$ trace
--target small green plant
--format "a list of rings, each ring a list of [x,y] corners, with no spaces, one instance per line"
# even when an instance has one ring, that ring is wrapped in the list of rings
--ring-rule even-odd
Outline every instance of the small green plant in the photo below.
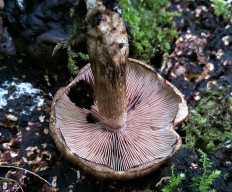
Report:
[[[215,15],[220,16],[222,16],[224,20],[230,20],[231,23],[232,21],[232,7],[231,3],[228,2],[224,0],[210,0],[214,8],[214,11]]]
[[[67,66],[69,70],[72,75],[76,75],[78,73],[79,69],[78,65],[76,63],[76,59],[79,58],[84,61],[87,62],[89,61],[89,57],[88,54],[83,53],[74,51],[73,48],[77,42],[77,39],[84,39],[83,34],[84,29],[85,27],[84,20],[82,17],[86,16],[84,15],[79,16],[81,17],[76,17],[77,13],[75,11],[75,7],[76,9],[77,5],[74,5],[74,7],[70,9],[70,16],[72,20],[73,25],[73,29],[71,30],[69,30],[69,34],[67,38],[62,41],[58,43],[54,49],[53,54],[54,55],[56,51],[62,48],[67,50],[68,58],[68,62]]]
[[[183,173],[178,174],[180,175],[175,176],[174,171],[174,167],[176,166],[172,165],[171,168],[171,176],[169,180],[168,184],[164,189],[163,187],[162,192],[173,192],[176,187],[180,184],[183,179],[185,179],[185,174]]]
[[[67,66],[69,70],[72,75],[76,75],[78,73],[79,69],[79,68],[76,63],[76,58],[80,58],[82,60],[86,62],[89,61],[89,57],[88,54],[85,54],[81,52],[77,52],[73,51],[71,42],[73,42],[70,39],[71,36],[67,37],[69,38],[62,40],[64,41],[59,42],[54,49],[53,54],[54,55],[56,51],[60,49],[60,48],[65,49],[67,50],[68,58],[68,62]]]
[[[198,151],[200,154],[200,160],[199,160],[202,164],[203,174],[201,176],[192,178],[192,179],[195,183],[191,186],[196,187],[196,190],[200,192],[215,192],[215,190],[208,190],[210,189],[210,185],[212,185],[215,180],[216,179],[217,179],[221,172],[217,170],[210,170],[211,166],[212,168],[212,163],[210,162],[208,157],[207,156],[203,151],[199,149]]]
[[[222,89],[218,91],[204,90],[204,96],[195,107],[190,109],[190,113],[187,122],[183,124],[182,128],[186,131],[185,142],[188,147],[195,149],[199,148],[206,152],[212,152],[221,149],[224,145],[226,141],[232,139],[231,127],[232,121],[232,98],[227,95],[226,89]]]
[[[175,28],[175,23],[171,20],[179,14],[168,12],[167,8],[170,4],[170,0],[162,0],[158,1],[150,0],[143,0],[133,1],[134,5],[133,6],[130,0],[120,0],[119,4],[122,8],[122,14],[125,21],[129,23],[130,27],[131,42],[132,52],[132,56],[136,58],[144,61],[148,63],[153,56],[157,53],[163,53],[165,57],[168,55],[168,51],[170,48],[170,43],[175,36],[176,38],[178,34]]]
[[[81,52],[77,52],[77,53],[72,50],[70,46],[67,48],[68,58],[68,65],[67,65],[69,70],[72,75],[76,75],[78,73],[79,69],[79,68],[76,64],[76,60],[74,59],[79,58],[84,61],[87,62],[89,61],[89,57],[88,54],[85,54]]]
[[[89,55],[81,52],[74,52],[72,48],[74,44],[77,37],[77,36],[74,31],[70,31],[69,34],[68,38],[67,38],[62,41],[58,43],[57,44],[54,49],[53,54],[53,56],[56,52],[58,50],[62,48],[67,50],[68,58],[68,64],[67,66],[69,70],[72,75],[76,75],[78,73],[79,69],[79,68],[76,63],[76,59],[79,58],[84,61],[87,62],[89,61]]]

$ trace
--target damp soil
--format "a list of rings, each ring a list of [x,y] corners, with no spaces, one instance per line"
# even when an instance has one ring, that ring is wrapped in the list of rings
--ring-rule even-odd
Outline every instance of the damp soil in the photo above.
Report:
[[[72,78],[65,68],[58,73],[53,68],[36,65],[35,57],[22,53],[13,56],[0,58],[0,88],[2,92],[0,110],[0,163],[11,166],[15,166],[32,171],[38,175],[35,176],[29,173],[12,167],[8,168],[0,168],[0,177],[7,177],[19,182],[25,192],[50,191],[59,191],[63,192],[76,191],[80,192],[111,191],[144,191],[148,190],[161,191],[167,182],[165,178],[171,175],[170,165],[175,163],[175,173],[185,173],[186,179],[174,190],[186,192],[196,191],[195,187],[191,187],[193,177],[202,176],[202,166],[199,160],[199,154],[192,149],[182,148],[169,162],[154,173],[142,178],[130,181],[104,181],[96,179],[65,159],[57,149],[49,133],[49,126],[50,108],[53,97],[58,88],[68,85]],[[166,67],[158,71],[179,89],[185,96],[189,105],[193,105],[204,95],[202,90],[206,88],[216,90],[227,86],[230,94],[232,82],[232,42],[231,38],[232,32],[232,25],[215,16],[208,1],[172,1],[171,10],[182,12],[182,16],[176,19],[177,26],[180,34],[176,41],[172,44],[173,49]],[[220,175],[211,187],[217,191],[224,192],[232,191],[232,147],[222,149],[208,155],[212,165],[212,169],[221,171]],[[82,81],[70,90],[69,97],[77,106],[90,109],[94,99],[92,87]],[[15,191],[18,187],[14,181],[8,181],[0,184],[0,191]],[[10,100],[9,96],[16,92],[19,85],[27,86],[22,94]],[[176,131],[184,138],[185,134],[180,127]],[[43,181],[38,176],[44,177],[51,185]],[[93,118],[87,116],[89,122],[94,123]],[[25,93],[28,89],[33,90],[33,94]],[[154,60],[161,60],[159,56]]]
[[[232,77],[232,41],[231,37],[232,33],[232,24],[228,21],[224,21],[222,17],[215,16],[210,1],[181,1],[177,0],[172,2],[171,10],[179,12],[183,15],[175,19],[177,25],[177,29],[181,32],[173,46],[173,50],[170,55],[168,63],[162,71],[162,75],[171,82],[185,95],[185,99],[195,101],[203,97],[202,90],[205,89],[217,90],[223,87],[228,87],[231,93]]]

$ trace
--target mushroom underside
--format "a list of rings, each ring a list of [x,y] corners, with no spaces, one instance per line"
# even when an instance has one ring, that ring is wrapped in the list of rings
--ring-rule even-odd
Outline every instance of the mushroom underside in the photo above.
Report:
[[[115,171],[125,171],[152,161],[170,156],[175,149],[175,145],[179,137],[173,129],[175,119],[179,110],[179,106],[182,101],[181,97],[174,91],[173,87],[166,83],[164,79],[148,67],[135,62],[129,59],[126,66],[127,78],[126,77],[127,95],[127,114],[126,127],[124,131],[117,133],[110,132],[104,128],[100,120],[101,116],[96,101],[90,110],[78,107],[71,101],[68,95],[69,90],[78,82],[82,80],[90,84],[94,87],[94,80],[90,65],[80,72],[76,79],[69,85],[60,97],[56,100],[54,110],[55,118],[55,128],[59,130],[69,150],[78,157],[94,163],[106,166]],[[86,116],[91,115],[100,121],[93,123],[89,123]]]

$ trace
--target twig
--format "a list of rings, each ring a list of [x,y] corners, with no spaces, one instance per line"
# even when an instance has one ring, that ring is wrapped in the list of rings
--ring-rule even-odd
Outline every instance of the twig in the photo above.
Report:
[[[50,183],[42,177],[33,172],[26,169],[14,166],[2,165],[0,165],[0,169],[1,167],[4,168],[12,168],[22,170],[28,172],[33,175],[37,177],[45,182],[50,185],[52,184]]]

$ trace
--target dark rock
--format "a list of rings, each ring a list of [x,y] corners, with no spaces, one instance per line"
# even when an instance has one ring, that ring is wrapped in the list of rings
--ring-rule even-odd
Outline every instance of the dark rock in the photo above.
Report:
[[[59,1],[57,0],[46,0],[46,6],[49,8],[54,8],[58,6],[59,5]]]
[[[3,29],[3,21],[1,16],[0,18],[0,37],[2,35]]]
[[[56,28],[58,29],[54,29],[44,32],[46,33],[43,33],[37,37],[37,43],[42,44],[51,43],[49,44],[57,45],[55,44],[61,41],[68,36],[62,28]]]
[[[43,20],[42,20],[37,17],[36,17],[34,13],[32,13],[27,16],[29,17],[27,17],[25,22],[28,27],[33,30],[34,34],[34,35],[38,35],[39,34],[45,30],[43,26]]]
[[[39,6],[35,9],[34,14],[34,15],[39,18],[45,20],[43,19],[48,19],[48,21],[51,17],[52,12],[47,8],[45,3],[43,3],[39,4]]]
[[[33,0],[24,0],[22,5],[24,6],[23,9],[19,8],[20,6],[16,4],[14,0],[10,0],[6,2],[4,13],[4,23],[8,28],[11,33],[11,35],[15,42],[16,48],[27,53],[32,54],[37,59],[39,65],[43,65],[45,63],[53,63],[53,65],[59,65],[63,66],[64,60],[68,56],[64,57],[65,50],[63,50],[62,54],[57,54],[52,58],[51,54],[57,42],[63,40],[68,34],[68,30],[72,29],[72,23],[69,14],[70,9],[76,1],[74,0],[51,0],[47,1]]]
[[[47,22],[46,24],[48,28],[48,30],[51,29],[62,29],[63,28],[62,24],[58,22],[50,21],[51,22]],[[66,35],[67,37],[67,34]]]
[[[14,55],[16,52],[15,46],[12,38],[9,34],[8,31],[7,27],[5,27],[2,34],[1,33],[0,40],[0,54],[3,55]]]
[[[24,0],[23,2],[23,6],[24,6],[26,11],[29,12],[33,11],[38,4],[39,1],[37,0]]]

